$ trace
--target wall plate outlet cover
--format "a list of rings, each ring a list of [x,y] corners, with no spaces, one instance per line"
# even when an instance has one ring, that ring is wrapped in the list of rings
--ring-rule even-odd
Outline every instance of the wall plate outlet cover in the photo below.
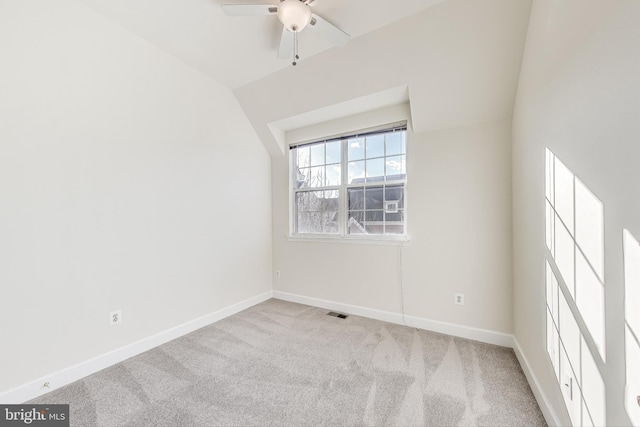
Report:
[[[122,323],[122,311],[121,309],[119,310],[113,311],[109,313],[109,323],[111,326]]]

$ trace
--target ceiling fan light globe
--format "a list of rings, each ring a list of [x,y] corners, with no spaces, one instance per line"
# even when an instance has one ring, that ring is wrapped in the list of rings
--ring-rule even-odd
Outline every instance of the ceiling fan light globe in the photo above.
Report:
[[[312,14],[310,8],[305,4],[298,0],[285,0],[279,4],[277,16],[288,31],[293,32],[300,32],[310,23]]]

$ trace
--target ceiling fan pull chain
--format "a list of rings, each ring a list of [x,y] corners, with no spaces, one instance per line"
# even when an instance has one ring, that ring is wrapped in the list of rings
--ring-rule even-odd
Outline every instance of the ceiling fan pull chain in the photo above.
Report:
[[[297,27],[293,25],[292,29],[294,30],[294,60],[292,64],[294,66],[298,65],[297,64],[297,60],[299,59],[298,50],[298,34]]]

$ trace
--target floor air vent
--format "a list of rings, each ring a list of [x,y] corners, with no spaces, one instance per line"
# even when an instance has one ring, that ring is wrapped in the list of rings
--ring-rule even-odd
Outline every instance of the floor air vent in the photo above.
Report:
[[[328,312],[327,315],[335,317],[342,319],[344,319],[348,318],[348,315],[343,314],[335,312]]]

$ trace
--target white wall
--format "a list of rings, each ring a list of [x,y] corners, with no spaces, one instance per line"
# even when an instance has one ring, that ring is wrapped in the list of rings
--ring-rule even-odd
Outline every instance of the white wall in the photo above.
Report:
[[[594,0],[536,0],[533,5],[514,117],[513,179],[514,245],[514,316],[515,334],[554,410],[563,424],[570,423],[545,349],[544,290],[545,223],[544,210],[544,149],[548,146],[604,204],[606,332],[607,338],[606,364],[600,369],[606,386],[607,425],[630,425],[623,404],[624,378],[624,298],[622,236],[623,228],[627,228],[636,236],[640,236],[640,199],[637,187],[639,182],[640,136],[640,2],[633,0],[606,2]]]
[[[268,124],[316,111],[398,87],[408,86],[413,132],[408,137],[408,206],[410,243],[404,248],[403,276],[406,315],[507,333],[512,332],[511,279],[511,117],[531,2],[527,0],[490,0],[483,2],[464,0],[448,0],[389,26],[354,39],[343,49],[333,49],[300,61],[299,65],[273,74],[234,91],[257,132],[272,154],[274,270],[281,270],[281,277],[273,282],[275,290],[397,313],[401,312],[399,248],[390,246],[288,242],[288,184],[287,155],[276,149]],[[465,292],[466,306],[454,306],[455,292]]]
[[[405,284],[407,291],[407,310],[411,315],[507,333],[512,333],[511,302],[511,177],[510,164],[511,122],[509,118],[499,121],[436,132],[413,135],[408,159],[410,226],[411,245],[406,249]],[[465,293],[465,305],[461,307],[453,304],[455,292]]]
[[[511,130],[510,119],[448,130],[408,135],[408,218],[410,240],[403,249],[403,280],[405,311],[407,315],[507,333],[511,333],[511,228],[510,157]],[[272,180],[273,186],[274,270],[281,270],[281,277],[274,280],[274,290],[396,313],[401,313],[400,270],[400,247],[394,246],[288,241],[288,168],[287,157],[273,158]],[[465,293],[465,306],[454,306],[455,292]]]
[[[0,392],[143,338],[271,289],[271,225],[270,158],[229,90],[74,2],[35,0],[20,2],[1,0],[0,5],[0,294]],[[108,327],[108,311],[123,309],[123,325]]]

